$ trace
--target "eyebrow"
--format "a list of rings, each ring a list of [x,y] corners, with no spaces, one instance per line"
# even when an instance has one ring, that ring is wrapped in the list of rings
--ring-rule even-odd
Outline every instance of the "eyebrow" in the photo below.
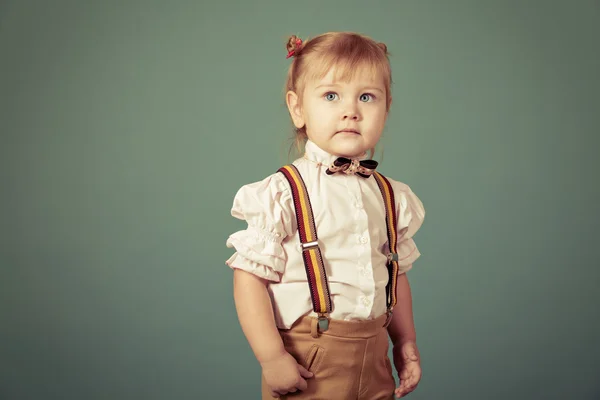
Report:
[[[381,89],[376,87],[370,86],[366,86],[361,89],[365,90],[378,91],[382,93],[384,93],[384,90]],[[341,85],[337,84],[322,84],[315,87],[315,90],[320,88],[333,87],[338,87]]]

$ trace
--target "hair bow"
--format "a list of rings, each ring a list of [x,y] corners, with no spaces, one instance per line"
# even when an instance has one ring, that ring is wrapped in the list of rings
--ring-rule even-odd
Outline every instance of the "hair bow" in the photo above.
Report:
[[[296,49],[294,50],[290,50],[286,58],[287,59],[293,56],[297,50],[299,50],[302,44],[302,40],[299,38],[297,38],[296,41]]]
[[[364,160],[360,161],[356,159],[350,159],[343,157],[339,157],[330,165],[326,171],[329,176],[338,172],[343,172],[347,174],[356,174],[362,177],[367,178],[372,175],[378,165],[378,162],[374,160]]]

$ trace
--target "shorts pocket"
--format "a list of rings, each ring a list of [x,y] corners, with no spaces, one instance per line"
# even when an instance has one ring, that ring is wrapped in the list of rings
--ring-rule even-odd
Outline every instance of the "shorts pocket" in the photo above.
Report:
[[[285,350],[295,358],[297,362],[310,372],[316,373],[323,360],[326,351],[324,347],[314,342],[312,336],[305,334],[300,334],[280,331],[280,332]]]
[[[317,372],[322,361],[325,351],[326,350],[317,344],[313,344],[306,355],[305,360],[305,368],[314,374]]]

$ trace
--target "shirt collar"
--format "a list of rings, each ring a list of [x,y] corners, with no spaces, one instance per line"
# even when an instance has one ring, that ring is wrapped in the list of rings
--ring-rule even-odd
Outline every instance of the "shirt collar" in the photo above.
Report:
[[[314,142],[309,139],[307,139],[305,146],[305,150],[304,157],[310,161],[328,166],[332,164],[338,157],[338,156],[329,153],[319,147]],[[359,160],[363,160],[367,158],[367,154],[366,152],[361,156],[355,158]]]

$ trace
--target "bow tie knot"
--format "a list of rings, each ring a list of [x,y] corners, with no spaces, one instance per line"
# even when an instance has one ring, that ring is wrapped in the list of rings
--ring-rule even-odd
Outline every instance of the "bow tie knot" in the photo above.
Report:
[[[367,178],[372,175],[376,168],[378,164],[378,162],[374,160],[363,160],[351,159],[343,157],[338,157],[329,167],[326,172],[329,176],[338,172],[343,172],[347,174],[356,174],[362,177]]]

